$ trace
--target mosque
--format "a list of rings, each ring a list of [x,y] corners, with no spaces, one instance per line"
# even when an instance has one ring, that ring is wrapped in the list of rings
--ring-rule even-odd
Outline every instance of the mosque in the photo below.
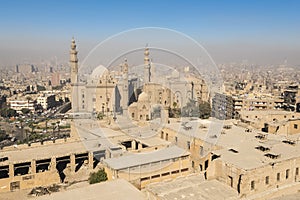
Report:
[[[167,109],[172,107],[181,108],[186,105],[189,100],[202,101],[209,101],[209,92],[206,85],[203,80],[195,76],[191,76],[187,73],[183,76],[179,73],[175,73],[168,77],[164,77],[164,84],[157,83],[153,68],[154,66],[151,62],[149,56],[149,49],[147,46],[144,51],[144,74],[142,78],[138,76],[129,76],[127,58],[121,65],[121,71],[110,71],[103,66],[96,67],[91,74],[87,77],[86,81],[79,81],[78,74],[78,62],[76,44],[73,38],[71,44],[70,56],[72,99],[72,110],[74,114],[85,113],[93,114],[102,113],[107,116],[111,115],[120,114],[127,115],[134,120],[142,120],[146,121],[154,118],[157,111],[159,115],[164,114]]]

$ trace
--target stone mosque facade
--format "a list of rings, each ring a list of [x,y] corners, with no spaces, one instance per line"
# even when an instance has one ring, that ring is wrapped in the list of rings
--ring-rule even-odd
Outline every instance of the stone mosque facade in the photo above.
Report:
[[[85,82],[79,81],[78,76],[78,62],[76,44],[72,38],[70,54],[71,79],[72,97],[72,108],[73,114],[86,113],[93,114],[102,113],[105,115],[123,114],[128,116],[135,120],[149,120],[154,118],[153,113],[155,109],[164,110],[175,107],[180,108],[186,105],[188,101],[192,99],[198,102],[203,101],[209,101],[209,92],[206,85],[203,80],[198,77],[187,74],[182,78],[178,73],[169,77],[158,77],[163,79],[164,84],[157,83],[154,79],[159,79],[154,75],[153,65],[150,61],[149,54],[149,48],[146,47],[144,53],[144,74],[143,78],[128,75],[128,64],[126,58],[121,65],[121,71],[117,72],[108,70],[103,66],[99,66],[93,70]],[[141,87],[139,83],[143,83]]]

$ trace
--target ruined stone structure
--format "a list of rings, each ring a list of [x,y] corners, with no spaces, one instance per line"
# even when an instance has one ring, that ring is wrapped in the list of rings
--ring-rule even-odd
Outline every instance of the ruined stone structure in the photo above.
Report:
[[[85,149],[81,142],[72,142],[56,141],[56,143],[33,144],[29,147],[21,146],[14,150],[3,150],[0,154],[0,192],[14,191],[20,189],[26,189],[44,185],[56,184],[67,181],[68,179],[81,173],[89,174],[90,171],[94,169],[97,164],[99,163],[100,157],[105,157],[105,151],[96,151],[92,152],[85,150]],[[82,168],[84,172],[80,172]]]
[[[296,193],[299,180],[299,174],[300,160],[299,156],[300,146],[297,140],[299,134],[291,136],[268,134],[255,129],[243,128],[227,122],[223,125],[223,128],[220,134],[211,135],[207,132],[210,128],[211,122],[205,120],[198,121],[197,120],[187,123],[173,123],[162,129],[160,137],[189,151],[193,169],[197,172],[204,173],[204,177],[208,180],[217,180],[227,185],[237,191],[240,198],[246,198],[263,199],[283,194],[288,191]]]

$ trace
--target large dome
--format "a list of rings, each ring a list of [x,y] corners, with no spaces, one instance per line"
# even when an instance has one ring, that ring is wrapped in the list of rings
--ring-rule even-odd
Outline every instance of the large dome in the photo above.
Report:
[[[149,101],[149,97],[147,93],[145,92],[143,92],[139,95],[138,100],[139,101]]]
[[[98,79],[104,75],[104,74],[108,72],[106,68],[102,65],[99,65],[99,66],[95,68],[90,76],[90,77],[94,79]]]

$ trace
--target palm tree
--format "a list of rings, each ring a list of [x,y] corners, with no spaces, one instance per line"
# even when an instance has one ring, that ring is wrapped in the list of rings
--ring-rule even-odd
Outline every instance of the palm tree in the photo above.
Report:
[[[54,139],[55,133],[54,135],[55,127],[56,123],[54,122],[51,123],[52,127],[52,135]]]
[[[57,121],[56,124],[57,124],[58,136],[60,133],[60,125],[59,127],[60,121]]]
[[[48,125],[48,123],[49,119],[46,119],[45,124],[46,133],[47,133]]]

